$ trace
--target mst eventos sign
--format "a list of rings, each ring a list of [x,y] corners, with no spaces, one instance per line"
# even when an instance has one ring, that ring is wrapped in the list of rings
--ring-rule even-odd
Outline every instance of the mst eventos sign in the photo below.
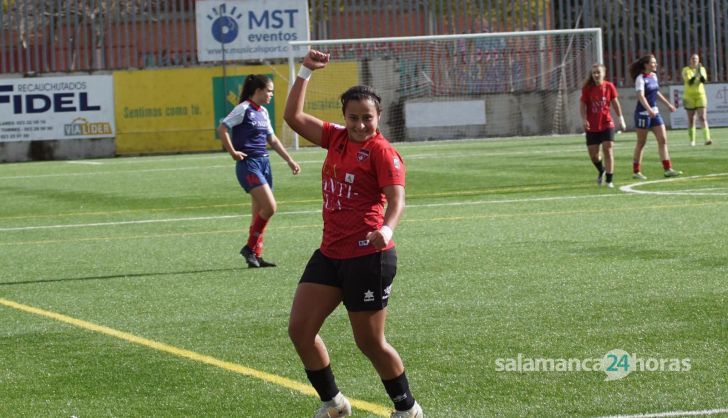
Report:
[[[0,79],[0,142],[114,137],[114,127],[113,79],[109,74],[101,76],[82,76],[14,79]]]
[[[288,42],[293,41],[309,40],[308,21],[308,7],[307,0],[242,0],[224,1],[199,0],[196,5],[196,17],[198,58],[199,62],[230,60],[255,60],[288,57]],[[307,51],[300,47],[294,54],[302,57]]]

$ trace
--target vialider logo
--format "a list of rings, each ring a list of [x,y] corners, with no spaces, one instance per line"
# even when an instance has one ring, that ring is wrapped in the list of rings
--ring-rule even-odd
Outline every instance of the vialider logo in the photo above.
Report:
[[[227,16],[227,5],[223,3],[218,6],[218,8],[213,8],[213,13],[219,17],[214,18],[212,15],[207,15],[208,20],[212,20],[213,22],[211,29],[214,39],[223,44],[229,43],[233,41],[237,38],[239,30],[237,21],[243,16],[239,12],[236,16],[237,9],[234,5]]]
[[[106,135],[112,135],[111,124],[107,122],[100,122],[92,123],[83,117],[74,119],[70,124],[64,124],[64,136],[83,136]]]

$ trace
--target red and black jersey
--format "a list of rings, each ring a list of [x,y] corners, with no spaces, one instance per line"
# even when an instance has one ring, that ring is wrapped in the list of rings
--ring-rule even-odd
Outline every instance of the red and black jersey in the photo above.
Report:
[[[585,86],[582,90],[581,101],[586,104],[586,117],[589,124],[589,132],[601,132],[615,127],[610,112],[611,103],[618,95],[616,88],[611,82],[604,80],[601,85],[595,85]]]
[[[322,169],[322,183],[324,232],[320,250],[325,256],[336,259],[346,259],[374,253],[378,251],[366,239],[367,233],[379,229],[383,224],[386,198],[383,192],[383,187],[395,185],[405,186],[405,166],[401,157],[388,140],[379,133],[373,137],[363,142],[350,141],[345,127],[325,122],[320,146],[328,150]],[[385,250],[393,247],[395,243],[391,240]]]

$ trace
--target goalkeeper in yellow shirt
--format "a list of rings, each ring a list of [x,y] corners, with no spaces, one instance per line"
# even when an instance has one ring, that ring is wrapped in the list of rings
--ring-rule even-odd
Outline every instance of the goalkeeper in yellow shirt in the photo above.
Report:
[[[706,93],[704,85],[707,80],[707,72],[700,62],[700,58],[698,54],[692,54],[690,61],[690,65],[686,66],[682,69],[682,77],[684,81],[684,107],[687,112],[688,124],[688,132],[691,146],[695,146],[695,114],[697,113],[703,127],[703,137],[706,145],[712,144],[709,128],[706,115],[707,99]]]

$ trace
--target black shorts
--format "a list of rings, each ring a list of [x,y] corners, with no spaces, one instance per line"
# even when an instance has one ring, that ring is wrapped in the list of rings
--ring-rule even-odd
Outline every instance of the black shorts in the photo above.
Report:
[[[314,283],[337,287],[343,291],[343,303],[348,311],[370,311],[381,310],[387,306],[397,268],[397,257],[395,249],[392,248],[388,250],[350,259],[333,259],[325,256],[317,249],[311,257],[303,273],[299,283]]]
[[[614,128],[610,128],[599,132],[586,132],[586,145],[598,145],[605,141],[614,141],[615,133]]]

